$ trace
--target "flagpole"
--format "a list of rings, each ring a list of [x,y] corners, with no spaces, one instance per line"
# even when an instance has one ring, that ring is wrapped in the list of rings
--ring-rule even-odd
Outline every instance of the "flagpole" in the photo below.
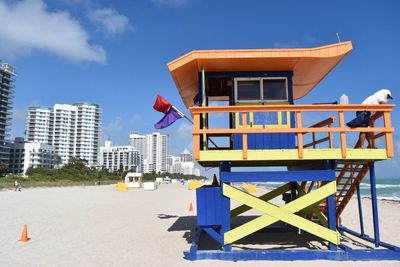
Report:
[[[186,119],[193,125],[194,125],[194,122],[187,117],[187,116],[174,106],[172,104],[171,108],[172,108],[180,115]],[[214,146],[218,148],[218,147],[208,136],[208,139]]]
[[[172,108],[180,115],[186,119],[193,125],[194,123],[193,121],[189,119],[186,115],[174,106],[172,104],[171,108]]]

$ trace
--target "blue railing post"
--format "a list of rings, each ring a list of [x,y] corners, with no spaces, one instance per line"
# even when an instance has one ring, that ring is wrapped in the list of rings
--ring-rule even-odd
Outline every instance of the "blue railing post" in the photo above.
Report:
[[[331,194],[327,199],[328,218],[328,225],[329,229],[335,231],[337,230],[336,221],[336,211],[335,198],[335,194]],[[333,250],[337,250],[337,246],[335,244],[329,243],[329,249],[335,251]]]
[[[230,199],[227,197],[223,196],[222,198],[222,202],[221,209],[222,210],[221,215],[221,227],[220,234],[222,237],[224,242],[224,234],[230,230]],[[221,162],[219,163],[220,167],[219,169],[220,173],[219,175],[220,177],[221,194],[223,194],[223,188],[222,190],[223,183],[221,177],[221,172],[231,172],[231,162]],[[225,251],[231,251],[231,245],[224,245],[223,247]]]
[[[358,205],[359,215],[360,227],[361,235],[363,236],[365,235],[364,228],[363,217],[362,206],[362,202],[360,190],[360,186],[358,184],[357,187],[357,193]]]
[[[374,166],[374,162],[370,162],[369,165],[370,177],[371,195],[372,207],[373,217],[374,235],[374,239],[375,247],[379,247],[380,240],[379,227],[378,207],[377,204],[376,183],[375,173]]]
[[[331,194],[327,199],[328,219],[328,226],[330,230],[336,231],[337,229],[336,207],[336,203],[335,198],[336,194]],[[337,162],[334,160],[330,160],[325,162],[325,169],[329,170],[329,169],[334,171],[336,168]],[[337,246],[335,244],[329,243],[329,249],[333,251],[337,250]]]

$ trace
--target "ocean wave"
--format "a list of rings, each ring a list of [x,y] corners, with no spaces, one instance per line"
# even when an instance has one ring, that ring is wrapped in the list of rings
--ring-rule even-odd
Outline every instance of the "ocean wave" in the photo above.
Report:
[[[385,200],[396,201],[400,202],[400,196],[378,196],[377,198],[380,200]]]
[[[377,184],[376,187],[377,189],[381,189],[396,188],[400,188],[400,185],[398,184]],[[368,189],[370,188],[370,184],[361,184],[360,187],[362,189]]]

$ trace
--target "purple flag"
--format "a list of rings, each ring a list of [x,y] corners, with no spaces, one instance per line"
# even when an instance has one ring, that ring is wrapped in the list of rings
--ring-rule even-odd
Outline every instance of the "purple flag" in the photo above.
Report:
[[[183,116],[177,112],[174,108],[170,108],[169,110],[161,120],[154,125],[155,128],[158,129],[166,128],[177,120],[181,118],[183,118]]]

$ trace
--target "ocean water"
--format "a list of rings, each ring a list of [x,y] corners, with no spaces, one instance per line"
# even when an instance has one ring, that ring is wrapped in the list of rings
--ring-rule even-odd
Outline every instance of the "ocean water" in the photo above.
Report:
[[[395,201],[400,201],[400,178],[386,178],[388,179],[377,178],[376,183],[377,193],[378,199],[390,200]],[[361,192],[361,197],[370,197],[370,187],[369,176],[367,175],[364,179],[360,186]],[[258,187],[259,186],[270,188],[276,188],[282,185],[284,183],[274,182],[267,182],[265,183],[258,183]]]
[[[376,179],[376,183],[377,193],[378,199],[382,199],[400,201],[400,178],[386,179],[382,179],[378,178]],[[361,184],[360,187],[362,196],[366,196],[370,197],[370,183],[368,175]]]

